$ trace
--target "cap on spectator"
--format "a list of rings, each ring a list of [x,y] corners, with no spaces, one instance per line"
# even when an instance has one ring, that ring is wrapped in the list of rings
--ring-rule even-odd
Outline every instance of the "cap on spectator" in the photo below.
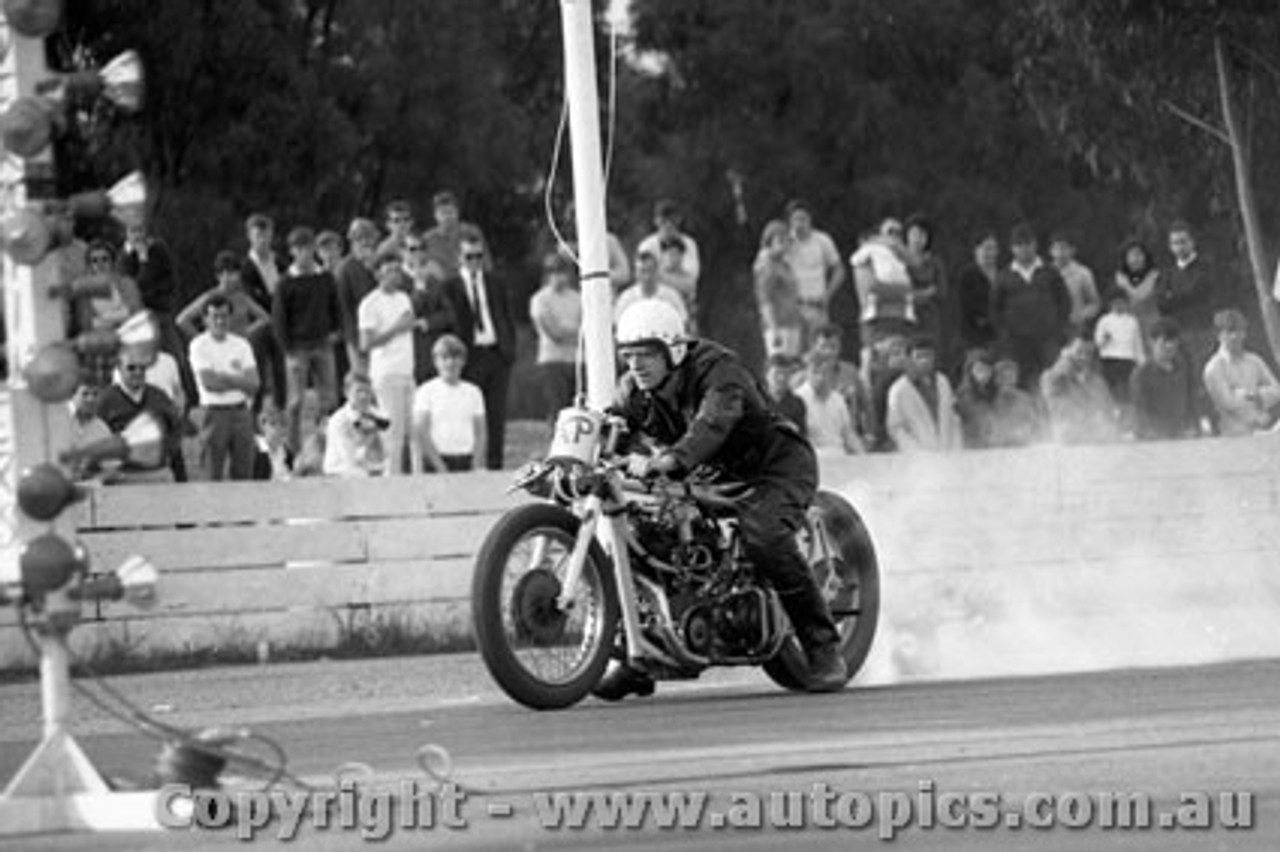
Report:
[[[332,246],[341,249],[342,245],[342,238],[338,233],[332,230],[324,230],[317,235],[315,243],[319,247],[328,247]]]
[[[215,258],[213,266],[216,274],[233,271],[239,272],[241,269],[241,263],[236,254],[230,251],[224,250],[218,252]]]
[[[1181,329],[1179,323],[1172,318],[1162,317],[1151,324],[1150,335],[1152,339],[1161,339],[1175,341],[1179,340],[1181,336]]]
[[[1220,332],[1243,331],[1247,330],[1247,320],[1241,312],[1235,309],[1223,309],[1214,314],[1213,322],[1215,330]]]
[[[311,228],[304,226],[299,226],[292,229],[289,233],[287,240],[288,246],[296,248],[307,247],[315,245],[315,232]]]
[[[252,230],[270,230],[274,229],[274,222],[272,218],[265,214],[256,212],[249,215],[246,220],[246,226]]]
[[[433,197],[433,207],[437,208],[445,206],[450,206],[457,207],[459,206],[456,196],[452,191],[447,190],[443,190],[436,193]]]
[[[371,240],[376,241],[379,237],[379,231],[376,225],[372,220],[365,218],[357,218],[352,220],[347,233],[348,239],[353,242],[359,242]]]

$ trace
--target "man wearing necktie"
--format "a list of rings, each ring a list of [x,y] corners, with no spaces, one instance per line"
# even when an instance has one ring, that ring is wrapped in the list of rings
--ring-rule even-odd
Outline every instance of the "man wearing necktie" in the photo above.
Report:
[[[501,281],[491,272],[486,272],[483,240],[476,232],[465,231],[460,242],[459,273],[445,283],[445,294],[453,304],[458,323],[458,333],[468,348],[468,356],[463,378],[479,386],[484,399],[487,416],[487,467],[492,470],[502,469],[508,385],[515,356],[515,330],[507,292]]]

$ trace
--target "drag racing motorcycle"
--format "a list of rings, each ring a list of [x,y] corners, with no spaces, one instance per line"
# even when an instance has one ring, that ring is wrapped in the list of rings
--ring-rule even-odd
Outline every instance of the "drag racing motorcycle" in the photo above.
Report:
[[[637,481],[626,476],[626,457],[614,451],[627,427],[622,419],[579,407],[560,412],[548,459],[523,467],[512,485],[542,499],[506,512],[487,535],[477,557],[471,593],[472,617],[479,649],[490,674],[512,699],[533,709],[557,709],[573,705],[594,691],[612,656],[658,680],[694,678],[711,666],[759,666],[781,687],[802,691],[807,679],[807,660],[775,592],[755,571],[740,545],[735,507],[749,488],[699,472],[682,480]],[[871,648],[879,614],[879,573],[873,542],[860,516],[848,502],[831,492],[819,491],[797,540],[833,613],[850,678],[861,668]]]

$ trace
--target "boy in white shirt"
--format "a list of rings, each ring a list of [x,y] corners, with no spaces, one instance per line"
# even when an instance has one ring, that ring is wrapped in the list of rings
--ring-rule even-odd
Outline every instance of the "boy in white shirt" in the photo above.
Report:
[[[1130,377],[1137,366],[1145,361],[1145,346],[1140,322],[1131,310],[1128,296],[1118,289],[1109,297],[1109,311],[1098,320],[1094,332],[1094,341],[1098,350],[1103,376],[1114,399],[1123,410],[1129,403]]]
[[[413,432],[424,464],[436,472],[468,471],[482,466],[485,456],[486,416],[483,395],[477,386],[460,378],[466,359],[466,347],[456,335],[446,334],[437,340],[432,351],[437,376],[424,383],[418,388],[413,401]]]

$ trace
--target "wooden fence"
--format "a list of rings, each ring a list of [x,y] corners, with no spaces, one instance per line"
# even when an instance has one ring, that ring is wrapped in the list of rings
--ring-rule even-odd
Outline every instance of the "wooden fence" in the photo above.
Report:
[[[1039,672],[1145,664],[1170,664],[1280,655],[1280,439],[1268,438],[978,452],[949,455],[839,457],[822,459],[823,486],[847,495],[865,514],[879,549],[884,577],[884,626],[866,676],[869,680]],[[108,641],[143,654],[157,650],[331,644],[343,634],[379,619],[417,620],[451,636],[469,631],[466,605],[472,558],[497,515],[525,498],[506,494],[509,474],[475,474],[379,480],[120,486],[98,490],[80,508],[80,535],[99,569],[110,569],[132,553],[147,555],[163,572],[158,605],[145,613],[115,603],[99,606],[72,638],[81,648]],[[10,609],[0,612],[0,666],[29,664]]]

